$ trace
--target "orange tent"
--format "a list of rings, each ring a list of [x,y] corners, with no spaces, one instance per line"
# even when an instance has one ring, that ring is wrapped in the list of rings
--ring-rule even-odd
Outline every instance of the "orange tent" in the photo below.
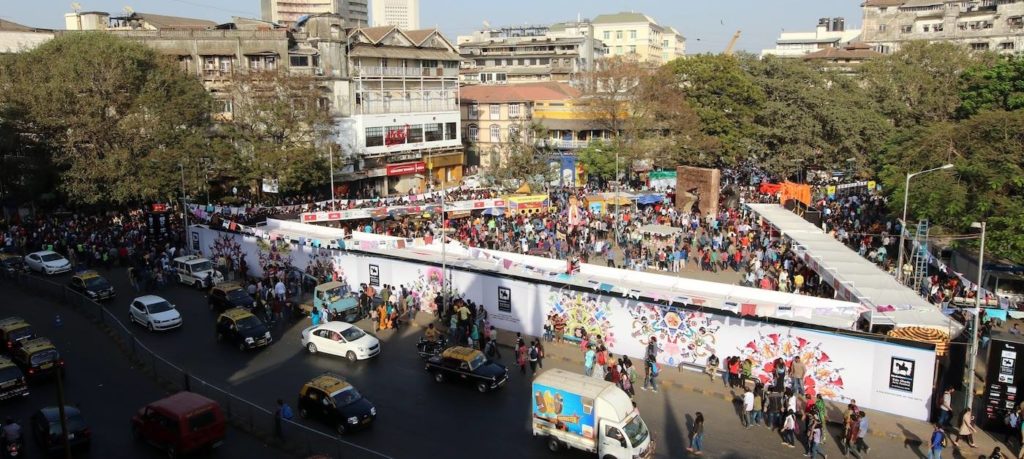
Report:
[[[811,190],[810,185],[785,181],[781,187],[781,197],[780,202],[783,204],[791,199],[799,201],[806,205],[810,205],[811,201]]]

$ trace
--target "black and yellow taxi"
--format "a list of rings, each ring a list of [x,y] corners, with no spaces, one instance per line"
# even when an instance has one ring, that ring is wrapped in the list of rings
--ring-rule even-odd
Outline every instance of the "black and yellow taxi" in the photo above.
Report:
[[[223,311],[233,308],[244,308],[251,309],[255,307],[256,303],[243,286],[238,283],[223,283],[216,285],[209,290],[208,299],[209,306],[212,311]]]
[[[5,357],[0,357],[0,400],[4,400],[24,396],[28,396],[29,392],[26,379],[20,368],[11,360]]]
[[[22,256],[10,253],[0,253],[0,277],[12,278],[16,278],[19,273],[27,273],[29,270]]]
[[[41,379],[52,376],[58,371],[63,372],[65,362],[56,348],[48,338],[34,338],[20,342],[12,354],[12,359],[27,376],[30,381]]]
[[[115,290],[108,280],[95,271],[90,270],[77,273],[71,277],[70,285],[72,289],[81,293],[94,300],[100,301],[114,298],[116,295]]]
[[[245,350],[267,346],[272,342],[272,337],[265,323],[248,310],[240,308],[231,308],[220,314],[216,322],[216,339],[220,342],[230,342],[234,344],[241,350]]]
[[[440,383],[447,380],[458,381],[474,385],[480,393],[498,389],[508,381],[508,371],[505,366],[487,359],[481,351],[472,348],[455,346],[444,350],[441,354],[428,359],[426,363],[426,370],[432,374],[435,380]]]
[[[31,325],[20,317],[9,317],[4,319],[0,320],[0,343],[3,347],[3,352],[7,353],[11,353],[18,343],[24,340],[34,338],[35,334]]]
[[[371,425],[376,418],[376,410],[373,404],[359,393],[353,386],[342,377],[331,373],[325,373],[304,384],[299,394],[298,407],[300,417],[307,419],[315,419],[332,426],[337,433],[342,434]]]

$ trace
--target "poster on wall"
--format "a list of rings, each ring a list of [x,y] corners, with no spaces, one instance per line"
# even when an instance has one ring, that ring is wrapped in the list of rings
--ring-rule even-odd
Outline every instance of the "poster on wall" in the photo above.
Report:
[[[380,286],[380,269],[378,265],[374,264],[369,264],[369,285],[374,286]]]
[[[891,360],[889,383],[889,388],[895,390],[907,392],[913,392],[915,361],[913,360],[894,356]]]
[[[191,239],[192,251],[196,253],[200,252],[201,248],[199,234],[197,231],[191,231]]]
[[[509,313],[512,309],[511,290],[506,287],[498,287],[498,293],[497,298],[498,310],[502,312]]]

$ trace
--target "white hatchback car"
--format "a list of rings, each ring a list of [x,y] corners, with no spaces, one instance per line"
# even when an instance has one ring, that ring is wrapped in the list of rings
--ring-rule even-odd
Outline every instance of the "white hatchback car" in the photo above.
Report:
[[[52,251],[40,251],[31,253],[24,257],[25,264],[33,271],[50,275],[68,272],[72,269],[71,263],[61,255]]]
[[[182,319],[180,314],[173,305],[161,297],[153,295],[146,295],[134,299],[129,307],[129,320],[144,326],[150,331],[167,330],[182,326]]]
[[[303,330],[301,341],[303,346],[312,354],[319,352],[346,357],[350,361],[364,360],[376,356],[381,350],[379,339],[365,332],[353,324],[335,321],[309,327]]]

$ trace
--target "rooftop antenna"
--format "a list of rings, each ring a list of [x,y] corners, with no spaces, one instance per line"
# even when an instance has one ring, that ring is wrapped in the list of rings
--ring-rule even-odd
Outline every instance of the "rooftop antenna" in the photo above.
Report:
[[[72,2],[71,5],[72,10],[76,13],[80,12],[82,8],[81,4],[78,2]]]

